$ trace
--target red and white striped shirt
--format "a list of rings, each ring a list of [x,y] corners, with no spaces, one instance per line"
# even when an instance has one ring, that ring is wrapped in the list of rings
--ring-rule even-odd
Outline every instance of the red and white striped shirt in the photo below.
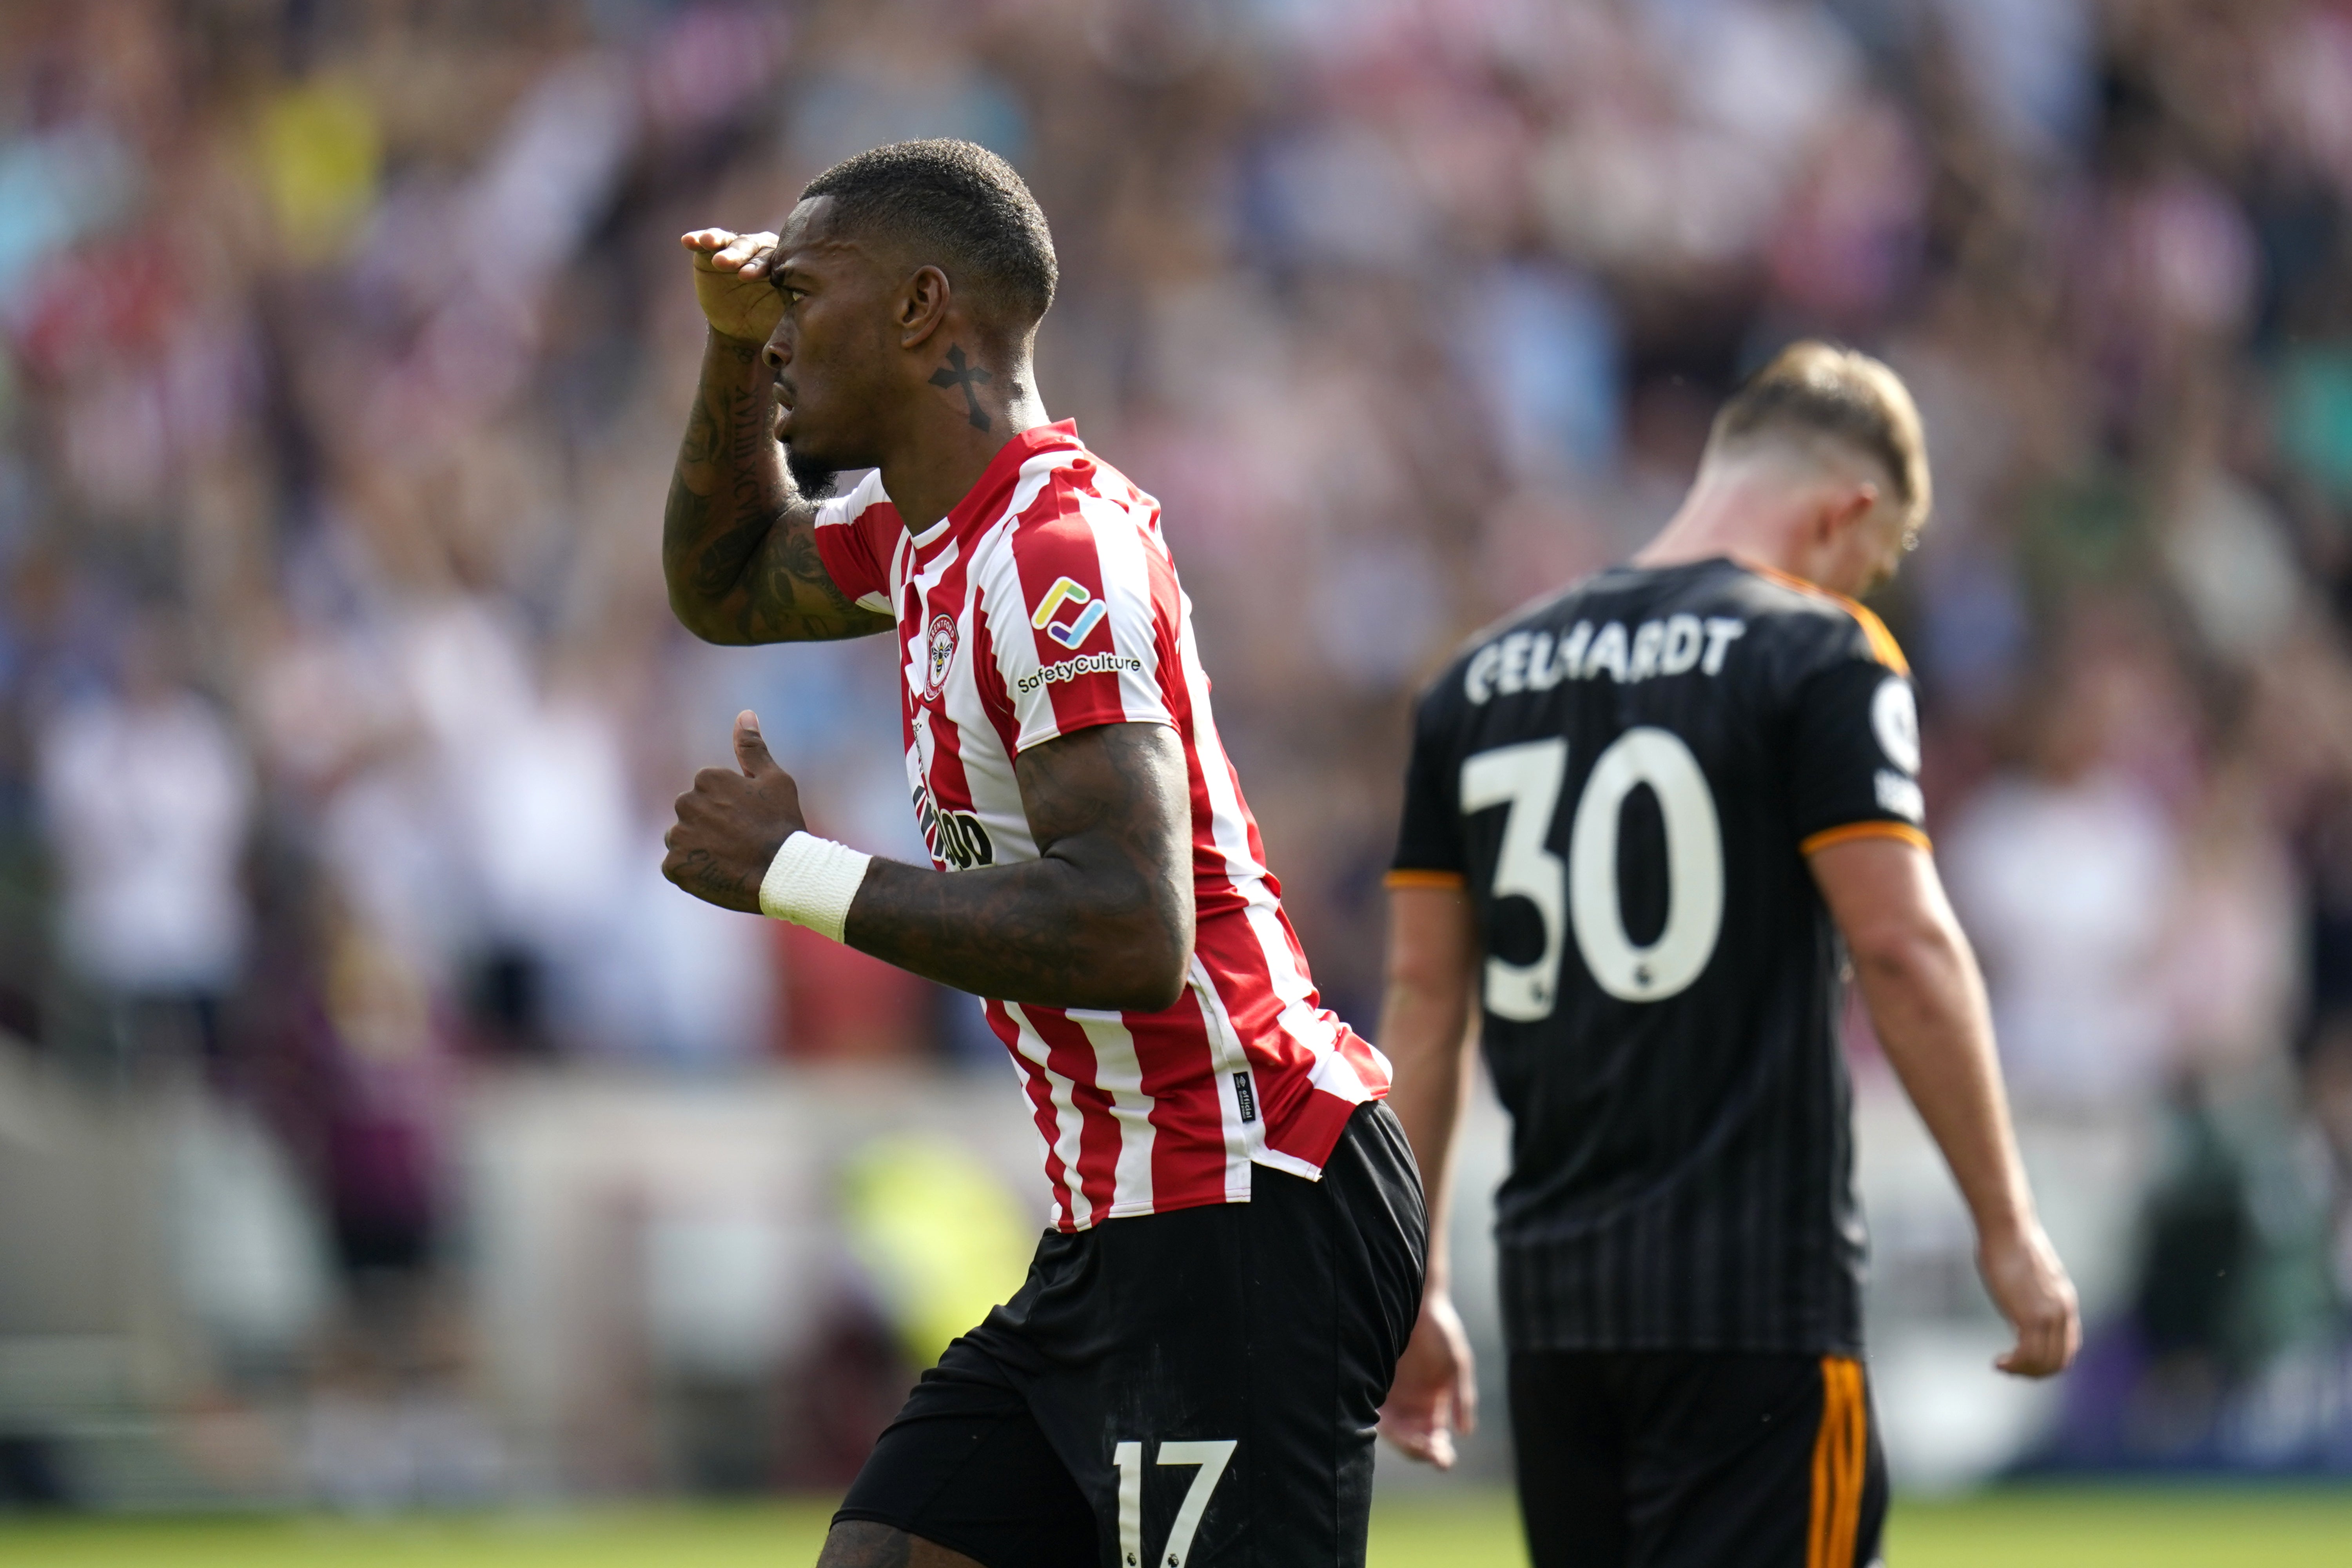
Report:
[[[1316,1178],[1356,1105],[1387,1094],[1390,1064],[1320,1002],[1214,722],[1186,599],[1160,528],[1160,505],[1085,449],[1068,421],[1016,435],[946,519],[910,535],[875,476],[820,510],[815,538],[826,569],[845,595],[896,618],[901,647],[907,765],[917,814],[936,866],[949,871],[1037,858],[1013,764],[1024,749],[1099,724],[1167,723],[1182,738],[1190,783],[1197,932],[1187,987],[1173,1007],[1152,1013],[1060,1009],[988,1000],[985,1016],[1013,1055],[1041,1132],[1056,1227],[1070,1232],[1108,1218],[1249,1199],[1253,1163]]]

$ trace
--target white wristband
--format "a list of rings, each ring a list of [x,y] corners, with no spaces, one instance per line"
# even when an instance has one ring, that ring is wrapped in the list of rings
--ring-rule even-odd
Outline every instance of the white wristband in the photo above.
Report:
[[[846,916],[873,858],[836,842],[797,830],[779,848],[762,879],[759,904],[763,914],[806,927],[837,942],[843,941]]]

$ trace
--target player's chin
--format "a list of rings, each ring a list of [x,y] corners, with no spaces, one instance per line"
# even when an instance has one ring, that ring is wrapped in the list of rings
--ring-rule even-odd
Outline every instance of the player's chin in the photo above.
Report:
[[[834,493],[835,476],[845,468],[873,466],[869,464],[844,463],[822,453],[814,451],[804,443],[790,439],[780,434],[787,470],[797,490],[803,499],[812,500],[824,499]]]

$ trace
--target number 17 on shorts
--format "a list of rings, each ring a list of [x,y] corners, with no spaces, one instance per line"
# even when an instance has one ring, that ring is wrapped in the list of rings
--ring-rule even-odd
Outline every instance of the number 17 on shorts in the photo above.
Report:
[[[1238,1445],[1234,1439],[1167,1440],[1159,1444],[1155,1461],[1160,1466],[1196,1467],[1194,1473],[1168,1532],[1164,1547],[1156,1557],[1145,1555],[1143,1540],[1144,1443],[1127,1440],[1115,1444],[1114,1461],[1118,1472],[1118,1526],[1121,1568],[1184,1568],[1197,1531],[1211,1499]]]

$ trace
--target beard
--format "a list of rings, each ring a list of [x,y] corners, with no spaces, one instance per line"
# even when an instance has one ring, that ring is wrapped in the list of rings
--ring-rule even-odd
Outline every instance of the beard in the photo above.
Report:
[[[830,463],[806,456],[794,448],[782,434],[783,410],[779,406],[772,416],[772,436],[782,448],[787,473],[799,495],[806,500],[820,500],[832,496],[835,490],[836,467]]]
[[[786,469],[801,498],[810,500],[820,500],[835,494],[836,472],[833,466],[821,460],[805,457],[787,444],[783,448]]]

